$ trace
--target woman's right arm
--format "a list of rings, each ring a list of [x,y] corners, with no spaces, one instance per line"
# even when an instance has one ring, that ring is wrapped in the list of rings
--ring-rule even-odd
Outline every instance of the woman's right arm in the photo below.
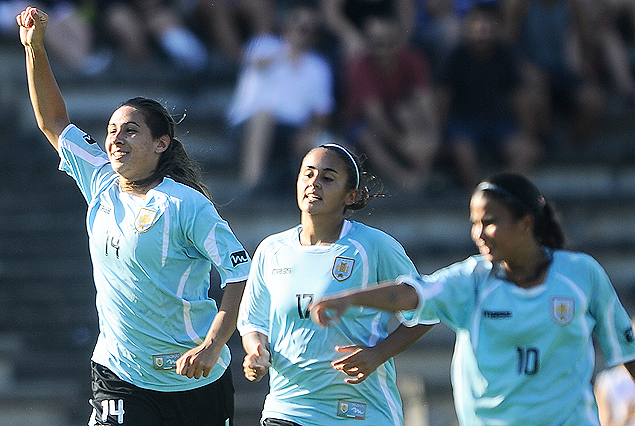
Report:
[[[27,7],[21,14],[16,17],[20,30],[20,39],[25,48],[27,79],[31,101],[38,126],[57,151],[59,136],[70,122],[67,112],[66,105],[51,69],[45,49],[43,40],[48,20],[47,14],[33,7]]]
[[[258,332],[250,332],[242,337],[242,341],[246,354],[243,364],[245,377],[249,380],[255,382],[259,381],[267,373],[270,366],[270,355],[268,342],[268,338],[265,334]]]
[[[355,290],[344,292],[331,296],[327,296],[311,306],[311,316],[314,322],[324,327],[330,325],[333,321],[337,322],[350,306],[362,306],[390,312],[413,310],[417,308],[419,301],[419,297],[414,287],[406,284],[400,284],[392,282],[388,282],[383,284],[360,290]]]

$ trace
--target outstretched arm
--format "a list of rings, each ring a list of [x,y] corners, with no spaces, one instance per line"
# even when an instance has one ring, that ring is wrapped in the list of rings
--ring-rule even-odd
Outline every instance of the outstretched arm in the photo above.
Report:
[[[416,291],[412,286],[405,284],[398,284],[393,282],[389,282],[361,290],[357,290],[345,292],[332,296],[323,298],[311,307],[311,316],[314,322],[324,327],[329,325],[333,321],[338,321],[347,309],[351,306],[362,306],[390,312],[413,310],[417,308],[419,302],[419,298]]]
[[[31,100],[38,126],[56,150],[58,149],[58,140],[61,133],[70,122],[65,103],[50,66],[44,46],[43,40],[48,20],[48,15],[42,11],[32,7],[27,7],[16,19],[20,29],[20,39],[25,48],[27,80]]]
[[[236,328],[238,311],[246,281],[228,284],[224,291],[220,307],[214,319],[203,343],[187,352],[177,360],[177,373],[192,378],[200,379],[202,377],[207,377],[216,363],[223,347],[227,342]]]
[[[379,342],[373,347],[368,347],[353,345],[342,347],[335,347],[336,351],[349,354],[342,358],[332,362],[333,368],[341,371],[349,377],[345,379],[345,383],[357,384],[362,382],[381,365],[410,346],[430,330],[434,326],[421,324],[413,327],[408,327],[402,324],[387,337]]]

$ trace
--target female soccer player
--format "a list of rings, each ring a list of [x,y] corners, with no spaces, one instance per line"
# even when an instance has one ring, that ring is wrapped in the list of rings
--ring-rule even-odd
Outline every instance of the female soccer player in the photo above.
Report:
[[[327,144],[313,149],[304,157],[297,181],[297,200],[301,213],[301,225],[265,239],[257,248],[240,311],[238,325],[247,355],[243,364],[246,377],[255,382],[270,372],[270,391],[265,401],[262,419],[265,426],[382,425],[403,425],[401,402],[396,385],[395,367],[391,357],[418,339],[430,326],[420,325],[412,329],[402,326],[390,334],[390,314],[373,309],[349,310],[337,327],[322,329],[311,321],[308,307],[312,301],[345,289],[361,289],[387,279],[395,280],[400,274],[416,274],[416,269],[400,244],[384,232],[347,219],[347,211],[363,208],[371,197],[358,162],[350,151],[339,145]],[[348,366],[343,375],[334,369],[343,363]],[[334,349],[347,355],[340,359]]]
[[[471,235],[480,253],[427,276],[403,276],[395,282],[326,298],[311,308],[313,317],[320,325],[328,325],[345,313],[349,307],[370,307],[391,311],[401,311],[402,321],[409,325],[437,317],[457,332],[452,367],[452,377],[456,410],[461,425],[598,426],[598,415],[591,384],[594,367],[593,336],[597,339],[609,365],[625,364],[633,377],[635,373],[635,343],[630,319],[602,267],[588,255],[563,250],[563,231],[554,218],[553,209],[533,184],[523,177],[515,174],[501,174],[479,184],[472,196],[470,204]]]
[[[91,425],[159,426],[168,424],[222,426],[230,424],[233,414],[233,386],[229,370],[230,352],[225,344],[235,329],[237,313],[250,262],[245,250],[216,211],[198,174],[182,145],[174,136],[175,122],[166,109],[157,102],[143,98],[134,98],[121,105],[110,118],[104,152],[91,137],[69,122],[65,103],[52,73],[42,41],[48,18],[44,12],[29,7],[17,17],[21,41],[25,48],[28,86],[38,126],[61,156],[60,168],[75,179],[88,204],[87,224],[91,257],[93,264],[100,332],[92,358],[93,390]],[[218,270],[225,290],[220,309],[208,295],[212,264]]]

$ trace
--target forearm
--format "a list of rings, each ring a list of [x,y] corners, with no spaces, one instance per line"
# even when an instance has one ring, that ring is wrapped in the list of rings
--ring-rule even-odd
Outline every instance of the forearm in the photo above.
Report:
[[[405,284],[387,283],[389,284],[382,284],[357,292],[343,293],[351,306],[363,306],[385,311],[391,312],[413,310],[417,308],[418,304],[418,295],[416,291],[412,286]]]
[[[383,363],[405,350],[427,333],[433,326],[420,324],[413,327],[408,327],[402,324],[388,336],[376,344],[375,348],[381,352],[383,359]]]
[[[245,351],[248,355],[257,353],[259,347],[269,350],[268,336],[262,333],[258,332],[252,332],[242,336],[242,341],[243,347]]]
[[[66,105],[51,69],[47,55],[43,45],[39,45],[31,45],[25,46],[27,79],[30,96],[31,101],[38,126],[53,146],[57,149],[57,144],[59,136],[64,129],[70,122],[67,112]]]
[[[238,311],[245,285],[245,281],[241,281],[243,282],[227,284],[223,296],[219,310],[214,318],[205,340],[208,345],[215,344],[222,345],[226,343],[236,329]]]

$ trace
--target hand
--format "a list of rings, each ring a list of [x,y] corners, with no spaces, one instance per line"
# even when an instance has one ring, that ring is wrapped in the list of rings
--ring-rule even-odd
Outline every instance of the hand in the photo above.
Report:
[[[346,296],[340,296],[331,298],[327,297],[322,299],[309,307],[311,316],[313,322],[323,327],[328,327],[334,322],[339,322],[339,321],[350,305]]]
[[[256,346],[256,352],[251,354],[247,354],[244,359],[243,365],[245,377],[252,382],[257,382],[261,380],[268,371],[271,364],[270,361],[270,353],[262,344],[258,343]]]
[[[188,351],[177,360],[176,372],[181,375],[191,378],[199,379],[202,377],[208,377],[212,369],[216,364],[220,355],[220,351],[222,350],[222,345],[209,345],[204,343]]]
[[[20,41],[25,47],[28,46],[42,45],[44,36],[48,22],[49,16],[44,12],[32,7],[27,7],[21,14],[16,16],[16,20],[20,28]]]
[[[351,354],[331,363],[334,369],[341,371],[349,377],[345,379],[345,382],[351,384],[358,384],[362,382],[378,368],[383,363],[380,356],[379,351],[372,347],[352,345],[342,347],[336,346],[335,351],[342,353],[347,353]]]

